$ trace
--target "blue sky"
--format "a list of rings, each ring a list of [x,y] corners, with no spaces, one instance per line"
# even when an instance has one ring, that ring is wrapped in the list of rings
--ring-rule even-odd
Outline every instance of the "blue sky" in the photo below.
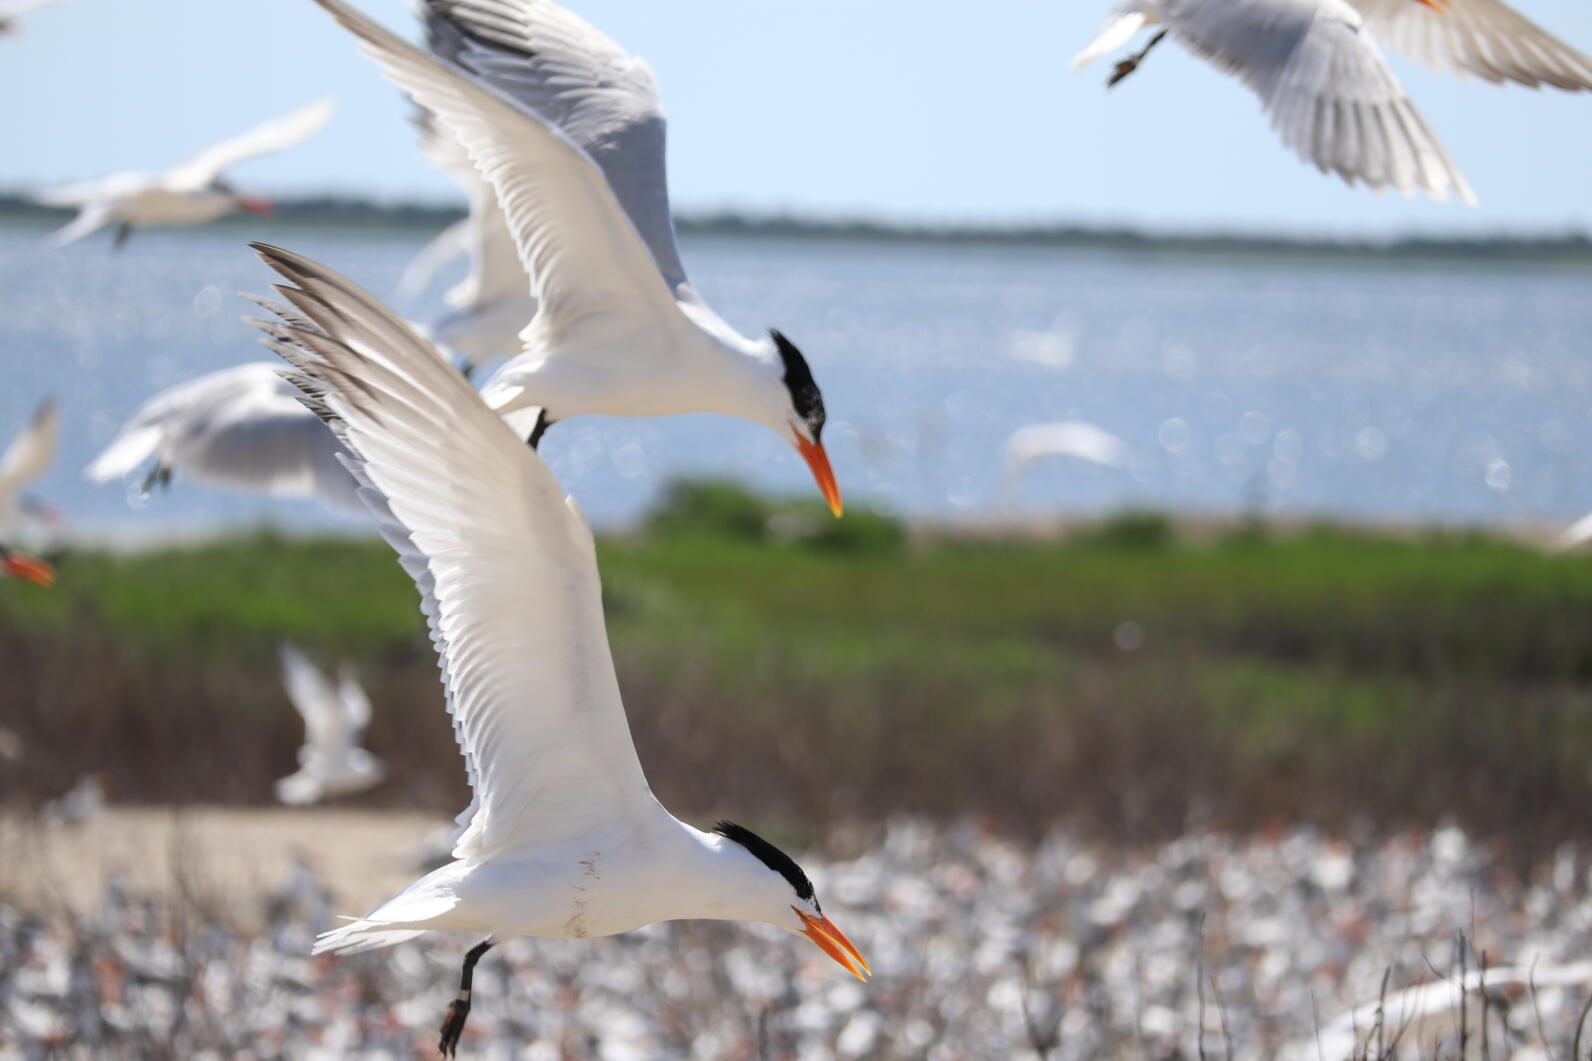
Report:
[[[989,0],[977,5],[934,5],[905,0],[806,0],[799,4],[748,3],[743,0],[575,0],[571,6],[654,66],[671,120],[671,183],[677,206],[945,221],[1078,221],[1346,234],[1551,230],[1592,225],[1592,97],[1454,80],[1395,56],[1397,73],[1478,192],[1482,209],[1373,195],[1307,169],[1279,146],[1247,91],[1172,47],[1160,48],[1133,79],[1107,94],[1102,65],[1075,75],[1067,59],[1097,28],[1106,0]],[[336,96],[343,108],[325,133],[292,153],[242,166],[233,174],[244,187],[278,193],[331,191],[443,201],[453,189],[419,159],[398,94],[310,0],[69,0],[29,17],[23,35],[0,39],[1,188],[93,177],[116,169],[164,166],[255,122],[321,95]],[[1581,0],[1527,0],[1523,12],[1586,51],[1592,51],[1592,6]],[[412,28],[408,0],[364,0],[364,8],[395,26]]]

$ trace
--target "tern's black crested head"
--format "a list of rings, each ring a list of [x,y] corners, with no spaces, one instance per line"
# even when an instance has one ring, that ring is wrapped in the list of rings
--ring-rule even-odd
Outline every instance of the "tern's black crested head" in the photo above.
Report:
[[[715,833],[741,845],[768,867],[785,878],[799,898],[813,902],[815,909],[818,905],[813,886],[799,865],[786,853],[743,826],[729,821],[719,821],[714,828]]]
[[[820,437],[826,418],[822,397],[805,359],[800,350],[779,331],[771,328],[770,333],[784,366],[783,382],[790,393],[794,409],[810,430],[814,442],[820,441]]]

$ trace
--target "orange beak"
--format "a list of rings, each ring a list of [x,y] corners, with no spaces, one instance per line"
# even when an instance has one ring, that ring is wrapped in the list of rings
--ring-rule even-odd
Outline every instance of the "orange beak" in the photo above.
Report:
[[[0,571],[44,587],[52,587],[54,580],[54,572],[50,565],[43,561],[18,552],[10,552],[0,562]]]
[[[858,950],[841,931],[826,917],[814,918],[793,906],[794,910],[807,926],[802,933],[839,964],[865,983],[871,974],[869,966]]]
[[[821,444],[809,442],[798,433],[796,444],[797,449],[809,467],[829,507],[837,519],[843,515],[843,503],[838,485],[826,454]]]
[[[239,196],[237,200],[238,207],[243,210],[264,217],[270,217],[274,212],[274,205],[272,201],[262,198],[243,196]]]
[[[1420,3],[1439,13],[1446,13],[1446,8],[1449,0],[1415,0]]]

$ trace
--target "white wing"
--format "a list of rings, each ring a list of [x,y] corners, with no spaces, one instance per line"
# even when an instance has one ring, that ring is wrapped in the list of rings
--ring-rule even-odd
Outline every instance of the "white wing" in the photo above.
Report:
[[[678,252],[668,192],[666,161],[666,123],[657,82],[649,67],[587,22],[549,0],[425,0],[425,17],[431,51],[475,75],[492,89],[559,128],[597,163],[618,201],[647,246],[670,291],[688,283]]]
[[[22,14],[58,3],[61,0],[8,0],[8,2],[0,3],[0,21],[4,21]]]
[[[519,335],[536,313],[537,304],[530,294],[530,283],[494,188],[476,168],[464,148],[424,110],[419,120],[423,151],[433,163],[454,177],[468,198],[470,216],[434,240],[411,264],[410,271],[437,267],[426,258],[444,259],[450,248],[433,249],[444,240],[461,242],[470,259],[470,273],[444,296],[454,312],[433,323],[429,334],[450,351],[476,364],[518,354],[522,346]],[[411,282],[408,270],[404,282]]]
[[[1126,461],[1128,448],[1120,437],[1095,425],[1080,421],[1064,421],[1029,425],[1015,431],[1007,440],[1005,448],[1008,459],[1021,462],[1026,462],[1049,457],[1071,457],[1110,467],[1121,467]]]
[[[443,228],[415,255],[404,269],[395,292],[395,298],[401,302],[410,302],[423,295],[437,275],[456,259],[469,253],[471,237],[471,218],[465,217]]]
[[[1388,186],[1407,196],[1419,188],[1440,201],[1451,192],[1472,206],[1476,201],[1462,175],[1443,150],[1362,28],[1360,16],[1345,0],[1162,0],[1161,6],[1176,37],[1193,53],[1240,79],[1260,97],[1277,133],[1300,157],[1353,183],[1356,179],[1377,190]]]
[[[1553,548],[1557,551],[1562,551],[1577,548],[1592,539],[1592,512],[1576,521],[1564,530],[1555,541]]]
[[[340,669],[338,692],[344,715],[349,728],[351,743],[358,744],[371,718],[371,706],[368,696],[360,683],[352,666],[345,662]]]
[[[424,113],[420,123],[423,151],[429,160],[452,176],[466,194],[470,215],[464,226],[465,247],[471,259],[471,273],[445,295],[448,305],[461,309],[507,298],[515,298],[523,303],[525,310],[523,325],[535,313],[535,303],[528,295],[529,284],[511,233],[492,186],[475,167],[466,151],[451,135],[438,128],[434,118]]]
[[[347,716],[338,690],[329,680],[303,653],[290,643],[283,642],[279,647],[283,685],[291,702],[305,721],[306,741],[300,760],[307,760],[313,756],[341,757],[353,743]]]
[[[177,475],[210,485],[259,490],[278,496],[312,496],[328,504],[363,512],[352,478],[337,460],[340,448],[334,435],[298,400],[298,390],[280,377],[278,366],[270,362],[253,362],[203,376],[163,391],[146,401],[105,449],[84,472],[87,479],[101,483],[126,476],[153,457]]]
[[[210,147],[171,170],[169,174],[170,183],[176,187],[199,188],[210,184],[228,167],[248,158],[283,150],[301,142],[320,130],[330,119],[335,110],[335,103],[328,98],[303,106],[289,113],[267,121],[240,135]]]
[[[1075,69],[1080,68],[1127,43],[1139,29],[1153,21],[1153,10],[1147,0],[1118,0],[1094,37],[1074,56],[1072,63]]]
[[[539,326],[558,332],[586,327],[625,327],[625,336],[673,332],[685,323],[649,252],[595,163],[564,133],[433,56],[424,53],[339,0],[315,0],[366,43],[364,51],[465,147],[474,163],[495,188],[539,307]]]
[[[594,546],[589,529],[539,458],[486,407],[469,385],[402,321],[350,282],[297,255],[256,244],[265,261],[297,287],[278,287],[321,331],[292,328],[265,341],[300,371],[294,378],[339,432],[366,487],[367,502],[417,585],[439,655],[448,705],[475,790],[474,814],[458,843],[460,857],[553,841],[658,813],[629,735],[607,644]]]
[[[1391,46],[1436,69],[1462,76],[1476,76],[1491,82],[1514,81],[1534,88],[1544,84],[1571,91],[1592,90],[1592,59],[1564,43],[1499,0],[1444,0],[1437,9],[1409,0],[1351,0],[1364,17],[1367,28]]]
[[[34,201],[49,206],[85,206],[132,195],[149,188],[158,183],[158,178],[144,172],[123,172],[100,178],[33,192],[29,197]]]
[[[23,489],[26,484],[43,476],[53,461],[58,431],[58,415],[54,399],[49,397],[38,407],[29,423],[0,456],[0,508]]]

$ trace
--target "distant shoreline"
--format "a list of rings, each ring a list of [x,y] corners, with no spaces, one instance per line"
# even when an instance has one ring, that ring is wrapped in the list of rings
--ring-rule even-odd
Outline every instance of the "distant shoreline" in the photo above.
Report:
[[[1088,225],[1071,223],[994,225],[916,224],[863,219],[805,217],[796,215],[750,215],[727,212],[681,214],[676,221],[683,235],[898,244],[1026,247],[1126,253],[1202,256],[1284,256],[1300,258],[1592,264],[1592,233],[1567,229],[1563,233],[1454,237],[1411,235],[1386,239],[1335,239],[1296,235],[1268,235],[1240,232],[1168,232],[1122,225]],[[420,203],[380,203],[362,199],[329,196],[279,199],[275,219],[284,224],[332,224],[344,227],[440,229],[464,216],[460,208]],[[0,194],[0,222],[65,218],[70,212],[39,205],[16,194]]]

